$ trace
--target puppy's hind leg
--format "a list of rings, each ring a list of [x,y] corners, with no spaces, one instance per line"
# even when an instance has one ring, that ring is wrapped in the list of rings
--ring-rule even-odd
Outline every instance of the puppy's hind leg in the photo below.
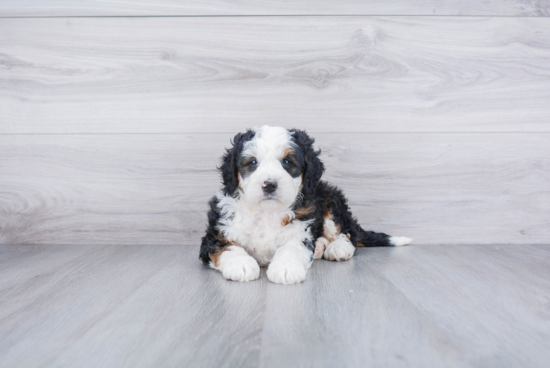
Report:
[[[345,261],[350,259],[354,255],[356,247],[353,245],[347,235],[343,234],[339,234],[336,239],[327,246],[324,252],[324,258],[331,261]]]
[[[323,255],[326,248],[330,242],[329,240],[324,237],[320,237],[316,240],[315,244],[315,248],[313,258],[315,259],[319,259],[323,258]]]

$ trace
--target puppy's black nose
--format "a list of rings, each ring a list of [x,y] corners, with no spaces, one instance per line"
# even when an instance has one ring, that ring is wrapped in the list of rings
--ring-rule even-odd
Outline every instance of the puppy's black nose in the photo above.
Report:
[[[273,180],[268,180],[264,182],[262,186],[264,192],[269,194],[275,192],[275,191],[277,188],[277,182]]]

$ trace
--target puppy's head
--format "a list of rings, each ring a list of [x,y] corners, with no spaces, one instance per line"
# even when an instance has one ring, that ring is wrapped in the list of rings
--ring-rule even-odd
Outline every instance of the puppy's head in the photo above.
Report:
[[[233,140],[233,147],[229,149],[223,158],[223,162],[221,168],[225,194],[240,198],[250,205],[265,208],[289,208],[296,200],[300,194],[307,198],[312,195],[324,170],[324,166],[318,157],[320,151],[315,152],[312,146],[314,142],[304,131],[296,130],[290,130],[280,127],[263,126],[257,129],[237,134]]]

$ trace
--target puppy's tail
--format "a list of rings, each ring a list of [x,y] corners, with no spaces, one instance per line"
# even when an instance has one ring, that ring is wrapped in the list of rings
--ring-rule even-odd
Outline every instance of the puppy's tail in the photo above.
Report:
[[[402,246],[410,243],[414,240],[408,237],[398,236],[391,236],[384,233],[379,233],[371,231],[367,231],[363,230],[360,226],[357,226],[357,246],[360,247],[390,246]]]

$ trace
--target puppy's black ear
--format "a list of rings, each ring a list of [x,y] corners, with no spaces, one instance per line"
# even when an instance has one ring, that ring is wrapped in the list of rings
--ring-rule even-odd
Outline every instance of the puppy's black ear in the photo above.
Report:
[[[305,165],[303,175],[303,187],[302,191],[305,196],[313,195],[320,179],[325,169],[324,165],[318,157],[322,150],[314,151],[313,147],[314,139],[312,138],[304,131],[293,129],[291,131],[294,141],[300,148],[304,157]]]
[[[232,147],[226,150],[226,154],[222,157],[222,165],[218,168],[222,174],[222,178],[224,194],[228,195],[235,196],[239,187],[239,179],[238,174],[240,157],[243,150],[244,143],[252,139],[255,133],[252,131],[248,130],[244,133],[239,133],[232,139]]]

